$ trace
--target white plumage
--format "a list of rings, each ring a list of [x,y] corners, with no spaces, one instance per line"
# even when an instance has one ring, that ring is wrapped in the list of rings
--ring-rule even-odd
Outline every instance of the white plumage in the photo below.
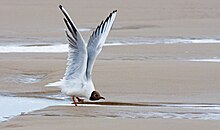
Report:
[[[88,44],[86,44],[77,28],[76,27],[72,20],[65,9],[60,5],[59,7],[64,15],[65,16],[64,21],[67,27],[66,34],[69,45],[68,59],[66,71],[63,78],[60,81],[46,85],[47,86],[56,86],[60,88],[62,93],[63,93],[69,96],[82,97],[89,99],[91,98],[91,94],[95,91],[94,85],[92,79],[92,70],[96,59],[98,54],[101,52],[103,46],[112,26],[116,16],[117,10],[115,10],[103,21],[101,23],[93,32],[89,39]]]

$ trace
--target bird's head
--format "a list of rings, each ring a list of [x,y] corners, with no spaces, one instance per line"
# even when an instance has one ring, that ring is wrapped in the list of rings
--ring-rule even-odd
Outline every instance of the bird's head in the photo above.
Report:
[[[90,100],[95,101],[95,100],[104,99],[105,101],[105,98],[100,95],[99,92],[95,91],[94,91],[91,93]]]

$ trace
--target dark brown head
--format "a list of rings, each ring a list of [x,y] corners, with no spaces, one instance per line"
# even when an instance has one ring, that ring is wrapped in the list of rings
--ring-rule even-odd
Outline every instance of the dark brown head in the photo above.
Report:
[[[99,92],[95,91],[93,91],[90,97],[90,100],[95,101],[95,100],[104,99],[105,101],[105,98],[100,95]]]

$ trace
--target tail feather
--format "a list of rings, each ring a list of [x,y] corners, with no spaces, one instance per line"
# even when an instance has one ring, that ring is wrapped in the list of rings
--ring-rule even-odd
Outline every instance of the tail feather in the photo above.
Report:
[[[56,87],[61,88],[62,84],[62,81],[58,81],[56,82],[47,84],[47,85],[44,86],[46,87]]]

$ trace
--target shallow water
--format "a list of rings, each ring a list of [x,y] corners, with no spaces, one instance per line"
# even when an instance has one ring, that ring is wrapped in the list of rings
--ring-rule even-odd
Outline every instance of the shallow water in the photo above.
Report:
[[[35,111],[33,110],[38,110],[49,106],[54,105],[64,104],[65,102],[66,101],[52,100],[43,99],[33,98],[18,97],[0,96],[0,97],[0,105],[1,103],[0,110],[0,122],[5,121],[15,116],[24,114],[28,112]]]
[[[109,42],[109,45],[113,44],[114,46],[114,44],[123,45],[128,45],[145,44],[193,44],[191,43],[195,44],[212,43],[220,43],[220,38],[188,38],[176,37],[173,37],[169,38],[135,38],[123,40],[114,40]]]
[[[150,118],[154,118],[173,119],[189,119],[210,120],[220,120],[220,105],[218,104],[195,104],[175,103],[142,103],[134,104],[130,103],[126,104],[127,103],[122,103],[122,105],[118,105],[121,103],[116,103],[114,106],[114,102],[110,102],[111,105],[107,106],[111,109],[107,109],[107,113],[97,112],[98,111],[94,112],[99,114],[91,116],[102,116],[106,115],[106,117],[117,118],[135,118],[133,119],[142,118],[146,119]],[[108,103],[107,102],[104,106],[108,105]]]
[[[53,100],[34,98],[16,97],[4,96],[0,96],[0,105],[1,103],[0,112],[0,122],[5,121],[19,115],[28,114],[26,113],[44,116],[64,116],[85,117],[83,116],[89,117],[93,117],[118,118],[131,118],[136,119],[140,118],[145,119],[153,118],[172,119],[188,119],[211,120],[220,120],[220,104],[205,104],[199,103],[201,104],[191,103],[192,104],[186,103],[174,103],[152,102],[133,103],[119,102],[86,102],[82,104],[78,104],[79,107],[75,107],[70,100],[63,100],[67,98],[61,94],[53,94],[49,95],[45,95],[45,97],[50,96],[50,98],[59,99],[61,100]],[[66,110],[61,107],[61,111],[56,109],[49,110],[43,111],[34,111],[37,110],[42,109],[49,106],[71,107],[71,109],[79,109],[73,112],[68,109]]]
[[[182,104],[176,103],[134,103],[112,102],[104,102],[92,103],[91,102],[84,104],[80,104],[79,107],[75,107],[72,105],[66,105],[63,107],[70,107],[70,109],[66,109],[62,107],[60,108],[43,111],[39,111],[30,114],[36,115],[47,116],[66,116],[71,117],[69,116],[78,117],[99,117],[115,119],[120,118],[144,119],[154,118],[165,119],[177,119],[210,120],[220,120],[220,105],[218,104],[188,104],[180,103]],[[74,112],[69,112],[72,108]]]
[[[198,44],[205,43],[220,43],[220,38],[159,38],[155,39],[151,38],[133,38],[135,39],[117,40],[113,40],[108,42],[104,44],[105,46],[124,45],[129,45],[148,44],[187,44],[194,43]],[[13,44],[7,43],[1,43],[0,46],[0,53],[22,52],[26,52],[43,53],[41,52],[48,53],[59,53],[68,52],[68,46],[67,44],[55,43],[16,43],[16,46],[13,42]],[[89,29],[84,29],[87,30]]]
[[[188,61],[202,62],[220,62],[220,59],[218,58],[215,58],[211,59],[192,59]]]

